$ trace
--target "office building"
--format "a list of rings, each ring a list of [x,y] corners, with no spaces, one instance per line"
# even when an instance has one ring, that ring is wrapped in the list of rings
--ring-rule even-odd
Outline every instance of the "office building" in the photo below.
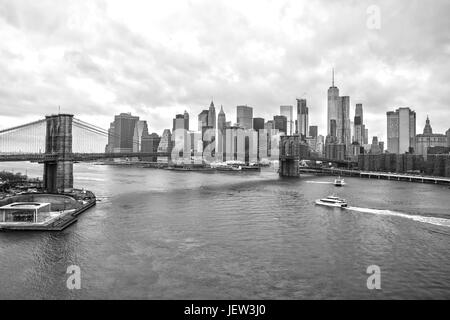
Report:
[[[332,133],[331,121],[334,120],[337,122],[338,114],[339,94],[339,90],[334,84],[334,70],[333,68],[332,79],[332,85],[328,90],[328,95],[327,116],[327,135],[330,136],[334,136]]]
[[[363,114],[363,105],[361,104],[356,104],[354,121],[353,126],[353,142],[357,142],[360,146],[366,144],[366,138],[365,140],[366,131]]]
[[[203,128],[208,126],[208,120],[209,110],[203,110],[198,116],[198,131],[201,132],[203,131]]]
[[[309,126],[309,136],[313,138],[317,138],[318,136],[318,126]]]
[[[416,113],[409,108],[400,108],[395,111],[387,112],[387,149],[389,153],[401,154],[406,153],[413,153],[415,148],[416,126]]]
[[[142,145],[142,141],[143,137],[147,137],[149,135],[148,130],[147,122],[142,120],[138,120],[135,125],[134,133],[133,138],[133,152],[141,152]]]
[[[334,83],[334,71],[333,69],[332,78],[332,86],[328,90],[328,101],[327,128],[328,136],[337,138],[336,143],[344,146],[346,156],[351,154],[352,146],[352,133],[350,117],[350,98],[347,96],[339,96],[339,90]],[[339,147],[339,153],[342,149],[342,146]]]
[[[245,129],[252,129],[253,121],[253,108],[246,106],[237,106],[237,125],[242,128]]]
[[[144,153],[157,153],[161,138],[158,134],[154,133],[150,134],[149,135],[147,131],[147,135],[143,136],[142,139],[141,152]],[[149,161],[156,162],[157,160],[157,156],[154,156],[150,157],[144,157],[143,160],[145,161]]]
[[[293,114],[293,106],[289,105],[285,106],[280,106],[280,115],[285,116],[287,119],[287,135],[293,135],[295,132]]]
[[[118,153],[123,152],[133,152],[134,140],[136,125],[139,120],[139,117],[133,116],[129,113],[122,113],[115,116],[114,121],[110,126],[108,133],[108,142],[107,151],[112,152]],[[136,138],[139,140],[141,138]]]
[[[189,115],[185,110],[184,114],[177,114],[176,116],[173,120],[173,132],[174,132],[178,129],[189,130]]]
[[[257,131],[264,129],[265,123],[265,119],[261,118],[253,118],[253,129]]]
[[[270,120],[266,122],[264,126],[264,129],[268,131],[274,129],[274,121],[272,120]]]
[[[207,125],[212,128],[215,129],[216,127],[216,114],[214,104],[212,100],[209,108],[208,113]]]
[[[273,117],[273,123],[274,129],[276,129],[285,134],[287,133],[287,118],[284,116],[278,115]]]
[[[218,134],[216,147],[217,151],[216,155],[217,161],[221,162],[225,161],[225,157],[226,135],[226,129],[227,125],[226,116],[223,110],[223,106],[221,106],[220,112],[219,112],[217,120],[217,134]]]
[[[157,151],[163,153],[171,153],[173,148],[173,144],[172,135],[170,129],[165,129],[161,137],[159,145]],[[158,157],[156,161],[166,163],[170,160],[169,159],[168,157]]]
[[[308,135],[309,125],[309,110],[307,106],[307,100],[305,99],[297,99],[297,128],[296,133],[300,135],[303,139]]]

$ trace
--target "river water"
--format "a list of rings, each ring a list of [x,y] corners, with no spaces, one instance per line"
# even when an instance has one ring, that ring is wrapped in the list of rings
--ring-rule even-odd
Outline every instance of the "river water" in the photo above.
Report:
[[[343,188],[335,188],[330,177],[303,176],[299,179],[280,179],[272,169],[258,173],[219,173],[175,172],[162,170],[86,164],[75,164],[75,187],[84,187],[94,192],[100,200],[96,206],[82,215],[77,223],[62,232],[50,233],[0,232],[0,298],[53,299],[134,299],[379,299],[450,298],[450,190],[444,186],[352,178],[345,179],[348,185]],[[314,206],[314,200],[334,193],[347,199],[352,208],[345,210]],[[2,163],[0,169],[26,172],[31,176],[42,176],[42,167],[36,164],[22,163]],[[66,288],[67,268],[75,264],[81,269],[81,290],[70,290]],[[381,273],[381,290],[368,290],[366,269],[372,265],[380,266]]]

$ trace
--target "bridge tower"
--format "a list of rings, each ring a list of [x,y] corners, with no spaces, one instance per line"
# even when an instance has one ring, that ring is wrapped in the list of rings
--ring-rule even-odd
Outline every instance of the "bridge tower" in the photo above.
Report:
[[[294,135],[296,136],[281,136],[279,146],[280,150],[279,155],[279,175],[282,177],[300,177],[299,167],[300,157],[300,136]]]
[[[44,164],[44,173],[43,177],[44,189],[50,193],[58,193],[71,192],[73,188],[73,169],[72,146],[72,125],[73,115],[67,114],[60,114],[56,115],[46,116],[46,142]]]

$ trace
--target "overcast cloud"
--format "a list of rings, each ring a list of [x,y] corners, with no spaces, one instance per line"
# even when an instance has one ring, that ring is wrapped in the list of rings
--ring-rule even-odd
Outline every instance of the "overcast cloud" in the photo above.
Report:
[[[353,116],[355,103],[363,103],[370,136],[376,135],[386,140],[386,112],[401,106],[412,107],[417,113],[418,134],[422,131],[428,113],[431,119],[434,131],[444,133],[450,126],[449,90],[450,86],[450,0],[324,1],[245,1],[215,1],[59,0],[0,0],[0,129],[40,118],[46,114],[57,112],[60,104],[61,111],[74,113],[78,118],[107,128],[114,115],[121,112],[130,112],[148,121],[150,131],[160,134],[164,128],[171,128],[173,116],[186,110],[191,114],[191,127],[197,128],[197,114],[208,106],[212,96],[217,108],[223,105],[228,120],[236,121],[235,106],[245,104],[254,107],[254,116],[269,118],[278,113],[280,105],[295,105],[295,97],[306,97],[310,110],[310,125],[319,124],[321,134],[325,134],[327,90],[331,83],[331,67],[336,67],[336,82],[341,94],[350,96]],[[373,4],[381,8],[381,30],[367,29],[367,8]]]

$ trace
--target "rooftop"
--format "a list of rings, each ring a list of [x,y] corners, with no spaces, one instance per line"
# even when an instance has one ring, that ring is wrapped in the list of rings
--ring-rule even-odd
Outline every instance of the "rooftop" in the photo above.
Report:
[[[14,203],[13,203],[0,207],[0,209],[39,209],[50,205],[50,203],[46,203],[28,202],[16,202]]]

